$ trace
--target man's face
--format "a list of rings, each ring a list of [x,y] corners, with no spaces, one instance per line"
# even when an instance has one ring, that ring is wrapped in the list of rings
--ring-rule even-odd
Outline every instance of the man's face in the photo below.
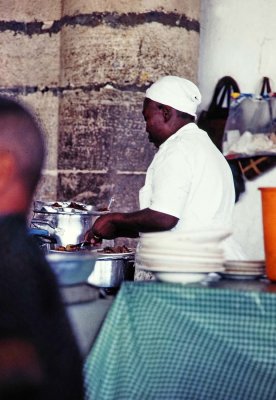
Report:
[[[146,124],[146,131],[148,134],[149,141],[153,143],[158,148],[167,138],[164,130],[165,126],[165,122],[162,107],[160,109],[160,104],[147,98],[145,98],[143,106],[143,114]]]

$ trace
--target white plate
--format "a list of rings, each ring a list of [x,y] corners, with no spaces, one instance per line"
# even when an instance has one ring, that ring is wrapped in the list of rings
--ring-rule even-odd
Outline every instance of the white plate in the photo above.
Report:
[[[216,260],[219,260],[220,262],[224,262],[224,252],[210,253],[209,254],[203,253],[182,252],[176,253],[178,252],[163,252],[141,251],[139,249],[139,254],[143,257],[150,259],[157,260],[161,259],[164,260],[172,260],[177,262],[180,261],[185,260],[193,262],[195,260],[203,260],[207,262],[216,262]]]
[[[99,257],[103,256],[107,257],[105,256],[112,256],[116,257],[125,256],[132,256],[136,253],[134,251],[130,252],[113,253],[106,252],[102,252],[96,251],[96,252],[99,256]]]
[[[175,272],[186,273],[200,273],[219,272],[223,272],[224,270],[222,263],[213,264],[200,263],[202,264],[196,263],[192,264],[190,263],[186,265],[182,264],[177,265],[175,264],[168,264],[164,262],[159,262],[154,263],[149,261],[142,258],[136,258],[135,262],[138,268],[143,269],[147,271],[158,272],[172,272],[177,273]]]
[[[198,243],[189,241],[181,240],[166,240],[165,245],[161,242],[151,239],[147,240],[142,238],[139,243],[139,247],[146,250],[155,249],[164,250],[162,249],[178,250],[193,251],[210,252],[217,251],[222,249],[219,243],[216,242],[212,243]]]
[[[174,283],[179,283],[183,284],[194,283],[202,281],[208,276],[208,273],[185,273],[165,272],[154,272],[154,274],[158,280],[165,282]]]
[[[128,249],[131,251],[127,252],[122,252],[116,253],[108,252],[104,252],[103,248],[98,248],[100,247],[90,250],[90,251],[99,255],[100,256],[120,256],[133,255],[135,254],[135,250],[132,248]]]
[[[241,280],[247,280],[258,279],[264,276],[264,274],[259,274],[261,273],[255,274],[246,274],[232,273],[225,271],[223,272],[219,272],[219,273],[222,277],[226,279]]]
[[[265,266],[265,261],[263,260],[226,260],[224,263],[225,267],[237,268],[237,269],[256,268],[261,268]]]
[[[240,269],[225,267],[225,271],[228,273],[236,274],[240,274],[244,275],[249,274],[249,275],[256,274],[263,274],[265,272],[265,268],[252,268]]]
[[[135,255],[135,251],[127,252],[115,253],[101,252],[96,249],[92,249],[92,250],[83,248],[85,249],[71,250],[73,251],[53,250],[49,250],[49,253],[58,254],[72,255],[73,254],[85,255],[89,255],[90,253],[95,254],[100,258],[111,258],[109,257],[116,258],[125,258],[129,256],[133,257]]]
[[[162,255],[158,255],[150,256],[138,253],[137,258],[138,259],[152,265],[163,265],[184,266],[188,266],[203,265],[210,266],[218,264],[223,265],[223,257],[215,257],[211,258],[199,257],[177,257],[169,256],[165,257]]]
[[[223,249],[219,248],[206,250],[205,249],[197,248],[191,249],[187,248],[175,247],[173,248],[169,246],[165,248],[164,247],[162,248],[141,246],[140,248],[139,246],[139,252],[140,254],[149,255],[157,255],[190,257],[194,257],[201,256],[206,258],[207,257],[212,257],[223,256],[224,254]]]

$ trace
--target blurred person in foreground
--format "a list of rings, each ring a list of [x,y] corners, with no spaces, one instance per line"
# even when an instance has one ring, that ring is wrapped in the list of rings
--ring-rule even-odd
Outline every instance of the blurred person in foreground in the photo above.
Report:
[[[232,218],[235,200],[235,191],[232,173],[224,157],[215,146],[206,132],[202,130],[195,124],[196,110],[201,101],[201,95],[197,86],[187,79],[175,76],[166,76],[153,83],[146,92],[143,108],[143,114],[149,139],[158,150],[146,174],[145,186],[139,192],[140,210],[128,213],[112,213],[99,217],[93,226],[86,234],[86,239],[95,244],[102,239],[113,239],[120,236],[131,237],[136,237],[145,232],[174,231],[183,232],[193,230],[211,230],[215,229],[232,230]],[[225,241],[225,248],[226,258],[234,259],[243,257],[239,248],[231,237]]]
[[[0,399],[79,400],[83,399],[82,362],[60,295],[56,279],[35,240],[28,235],[27,216],[35,190],[41,175],[45,154],[42,128],[30,110],[17,101],[0,96],[0,395]]]

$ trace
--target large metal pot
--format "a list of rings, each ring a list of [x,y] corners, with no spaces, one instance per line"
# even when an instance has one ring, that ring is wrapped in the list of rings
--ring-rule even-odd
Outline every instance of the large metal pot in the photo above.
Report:
[[[124,254],[115,254],[100,255],[97,259],[93,270],[88,279],[88,283],[105,289],[112,288],[119,288],[123,281],[133,281],[135,269],[134,264],[134,253]]]
[[[36,228],[45,229],[49,232],[49,234],[55,241],[59,245],[65,246],[68,244],[75,244],[84,240],[84,236],[87,231],[99,216],[107,213],[109,211],[100,211],[94,210],[92,206],[85,206],[85,210],[80,210],[67,207],[67,203],[63,203],[64,207],[55,208],[50,205],[54,202],[47,202],[35,201],[33,211],[34,215],[31,221],[31,226]]]

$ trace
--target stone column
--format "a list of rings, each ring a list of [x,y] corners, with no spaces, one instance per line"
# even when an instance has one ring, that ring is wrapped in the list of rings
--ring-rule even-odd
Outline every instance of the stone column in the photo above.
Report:
[[[199,12],[200,0],[150,0],[146,1],[136,0],[64,0],[61,35],[61,71],[60,84],[63,89],[60,101],[59,127],[58,196],[60,200],[70,199],[102,205],[106,204],[111,195],[115,195],[114,209],[122,211],[134,210],[138,208],[138,192],[144,182],[146,170],[154,154],[155,150],[148,141],[141,112],[145,89],[160,76],[168,74],[180,75],[196,82],[197,76],[199,41]]]
[[[156,150],[148,142],[141,112],[145,89],[161,75],[172,74],[180,75],[196,81],[197,76],[199,41],[199,14],[200,0],[50,0],[16,0],[8,1],[0,0],[0,62],[1,70],[0,93],[18,96],[34,107],[45,126],[48,154],[43,177],[36,198],[47,200],[75,200],[103,205],[107,203],[111,195],[116,195],[115,209],[126,211],[138,209],[138,191],[144,182],[145,172]]]
[[[43,178],[37,193],[37,198],[51,199],[56,198],[57,166],[57,151],[59,100],[56,92],[59,85],[60,63],[60,32],[52,34],[50,28],[61,16],[61,5],[60,0],[32,0],[16,0],[10,1],[0,0],[0,67],[1,71],[0,94],[18,96],[26,103],[32,106],[40,118],[45,128],[48,153]]]

